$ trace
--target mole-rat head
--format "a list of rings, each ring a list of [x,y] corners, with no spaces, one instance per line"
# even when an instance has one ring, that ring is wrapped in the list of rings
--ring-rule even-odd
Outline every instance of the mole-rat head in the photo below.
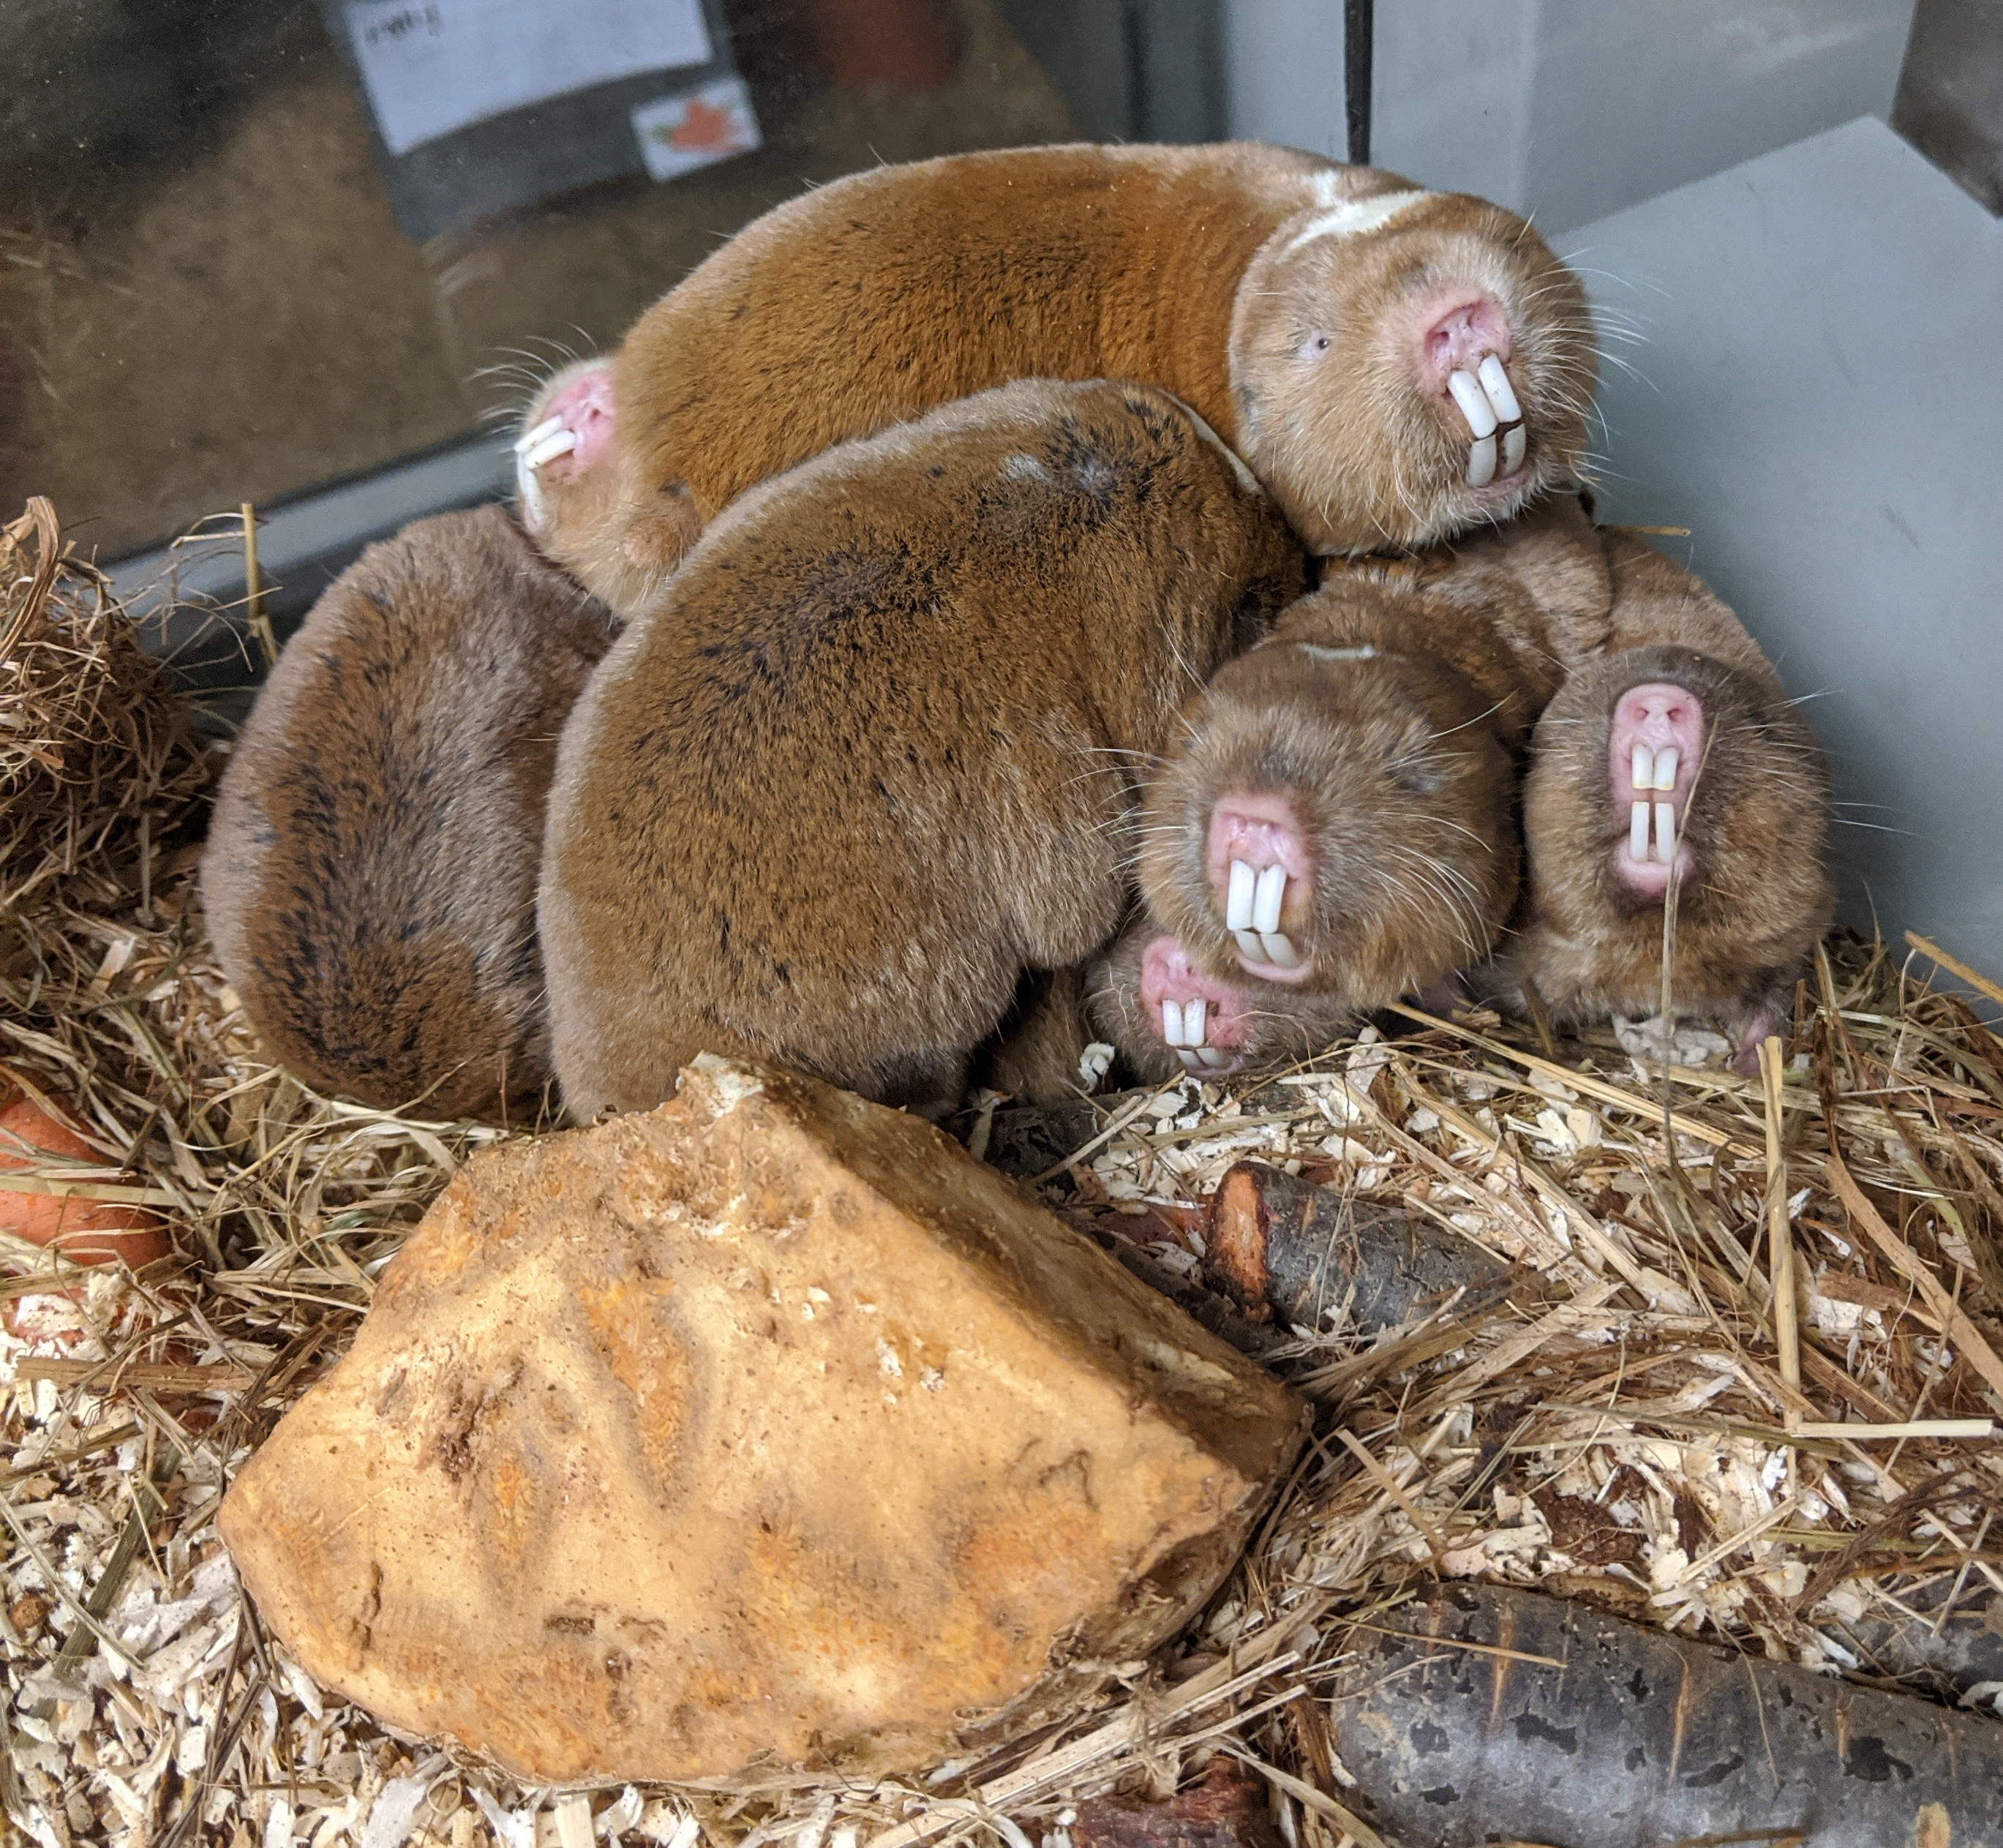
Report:
[[[1143,912],[1089,965],[1086,1001],[1094,1027],[1116,1050],[1133,1074],[1144,1081],[1158,1083],[1176,1076],[1179,1069],[1199,1078],[1217,1079],[1276,1070],[1315,1057],[1355,1025],[1351,1012],[1339,998],[1301,992],[1242,976],[1235,981],[1220,980],[1201,969],[1178,938]]]
[[[1505,519],[1535,494],[1577,470],[1597,373],[1592,327],[1581,284],[1522,218],[1469,196],[1403,190],[1339,202],[1290,218],[1258,253],[1240,285],[1233,320],[1230,364],[1243,453],[1312,550],[1327,555],[1435,543],[1475,523]]]
[[[1518,879],[1513,767],[1476,690],[1452,668],[1424,657],[1408,659],[1372,645],[1325,647],[1304,638],[1284,619],[1274,638],[1223,667],[1186,712],[1189,735],[1145,788],[1140,882],[1155,915],[1209,976],[1239,983],[1250,977],[1364,1009],[1384,1005],[1483,959],[1514,900]]]

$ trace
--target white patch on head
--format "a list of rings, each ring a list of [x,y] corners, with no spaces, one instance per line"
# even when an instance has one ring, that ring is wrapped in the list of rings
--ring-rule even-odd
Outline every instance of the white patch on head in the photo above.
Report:
[[[1283,260],[1309,243],[1325,236],[1352,237],[1376,230],[1417,204],[1435,196],[1428,191],[1407,190],[1340,202],[1321,213],[1290,239],[1280,254]]]
[[[1036,458],[1027,453],[1019,453],[1006,459],[1002,465],[1001,472],[1005,478],[1021,480],[1035,480],[1047,482],[1050,478],[1047,471]]]
[[[1264,488],[1238,454],[1225,443],[1212,427],[1193,407],[1173,393],[1165,393],[1190,421],[1201,438],[1222,454],[1230,465],[1242,489],[1263,499],[1266,498]]]
[[[1333,648],[1305,643],[1292,644],[1297,650],[1313,659],[1333,662],[1351,662],[1369,661],[1379,658],[1380,651],[1372,645],[1363,645],[1357,647]]]

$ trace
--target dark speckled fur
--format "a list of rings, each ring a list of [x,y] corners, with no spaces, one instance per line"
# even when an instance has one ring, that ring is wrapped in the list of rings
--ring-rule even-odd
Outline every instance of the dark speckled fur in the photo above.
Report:
[[[425,520],[370,549],[323,594],[279,661],[238,742],[222,784],[202,870],[204,898],[218,955],[268,1053],[314,1088],[441,1117],[485,1114],[537,1093],[551,1073],[533,903],[546,802],[562,720],[615,632],[609,614],[536,554],[505,512],[492,508]]]
[[[1172,398],[1142,386],[1025,381],[826,454],[745,495],[711,526],[673,578],[660,609],[631,626],[596,673],[565,732],[552,798],[540,912],[558,1074],[573,1113],[649,1107],[671,1092],[678,1067],[699,1051],[757,1053],[883,1099],[938,1112],[957,1100],[970,1053],[1003,1019],[1025,970],[1078,962],[1113,933],[1127,904],[1134,787],[1140,769],[1166,746],[1181,701],[1300,588],[1302,556],[1278,513]]]

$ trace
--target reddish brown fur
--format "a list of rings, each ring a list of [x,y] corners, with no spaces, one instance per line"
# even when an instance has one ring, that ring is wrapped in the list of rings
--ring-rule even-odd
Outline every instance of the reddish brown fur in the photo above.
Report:
[[[1785,1031],[1787,992],[1833,911],[1833,888],[1826,867],[1830,792],[1826,763],[1811,731],[1739,620],[1700,581],[1633,536],[1610,531],[1599,535],[1614,577],[1614,619],[1606,655],[1575,672],[1540,720],[1525,794],[1525,825],[1531,872],[1527,922],[1499,967],[1504,997],[1518,1001],[1526,975],[1559,1019],[1655,1014],[1659,1006],[1664,906],[1631,892],[1613,872],[1613,853],[1627,822],[1608,798],[1606,770],[1610,715],[1620,693],[1647,681],[1670,681],[1696,693],[1705,707],[1708,745],[1682,833],[1696,865],[1679,891],[1673,989],[1678,1011],[1718,1018],[1742,1040],[1742,1064],[1764,1032]]]
[[[1007,1012],[1023,970],[1079,962],[1115,930],[1127,903],[1134,769],[1162,747],[1181,700],[1300,586],[1301,556],[1278,513],[1165,394],[1136,386],[1033,382],[1008,386],[830,453],[745,496],[704,536],[655,615],[631,627],[592,679],[565,733],[551,805],[540,911],[558,1074],[575,1113],[655,1104],[696,1052],[756,1053],[879,1098],[942,1109],[957,1098],[968,1057]]]
[[[1176,391],[1244,456],[1313,550],[1331,553],[1434,541],[1474,522],[1501,518],[1576,464],[1595,373],[1589,320],[1579,285],[1522,220],[1477,199],[1435,194],[1369,234],[1293,242],[1334,203],[1403,190],[1396,176],[1243,142],[1195,148],[1067,146],[968,154],[854,175],[779,206],[739,234],[640,319],[613,362],[616,466],[549,469],[539,541],[623,614],[645,610],[704,525],[743,490],[830,445],[1014,377],[1134,378]],[[1518,352],[1510,365],[1530,437],[1529,466],[1513,482],[1475,491],[1461,481],[1468,432],[1442,395],[1416,388],[1400,310],[1463,285],[1487,290],[1509,315]],[[1298,348],[1317,329],[1338,343],[1326,365],[1306,365]],[[523,427],[534,428],[566,374],[540,395]]]
[[[268,1053],[314,1088],[447,1117],[492,1112],[504,1097],[532,1099],[551,1074],[533,908],[544,809],[562,719],[614,633],[610,614],[539,557],[504,512],[491,508],[423,521],[369,550],[323,595],[281,656],[239,738],[220,788],[202,869],[204,905],[218,955]]]
[[[1292,881],[1281,927],[1312,966],[1302,990],[1353,1010],[1379,1007],[1491,953],[1518,897],[1515,762],[1538,714],[1574,660],[1605,634],[1609,581],[1573,538],[1585,522],[1575,501],[1562,500],[1506,530],[1414,564],[1343,569],[1284,614],[1267,641],[1221,669],[1190,712],[1187,740],[1147,787],[1141,883],[1154,914],[1211,978],[1241,985],[1246,979],[1206,865],[1209,816],[1222,797],[1252,790],[1285,796],[1314,846],[1313,893]]]

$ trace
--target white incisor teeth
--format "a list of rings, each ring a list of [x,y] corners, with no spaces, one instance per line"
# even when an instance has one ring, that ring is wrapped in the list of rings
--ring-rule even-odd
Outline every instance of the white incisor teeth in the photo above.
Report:
[[[1631,788],[1638,791],[1647,791],[1654,788],[1655,767],[1654,753],[1645,743],[1638,742],[1633,747],[1631,758]]]
[[[1477,370],[1480,384],[1497,420],[1504,424],[1521,422],[1522,412],[1501,361],[1491,352],[1484,357]],[[1486,433],[1477,429],[1477,435]]]
[[[1526,437],[1524,426],[1519,422],[1507,428],[1502,434],[1502,469],[1505,474],[1512,474],[1522,466],[1526,451]]]
[[[1498,454],[1496,438],[1491,434],[1475,442],[1470,448],[1466,478],[1468,485],[1477,488],[1486,486],[1494,478],[1497,471]]]
[[[514,452],[519,455],[525,454],[564,428],[561,417],[551,416],[521,436],[514,445]]]
[[[1202,1047],[1205,1043],[1207,1004],[1204,999],[1197,997],[1187,1001],[1183,1005],[1183,1043],[1192,1047]]]
[[[1287,875],[1284,866],[1273,865],[1261,870],[1257,876],[1250,927],[1262,934],[1276,931],[1278,927],[1283,904]]]
[[[521,458],[523,466],[532,470],[537,470],[561,456],[572,452],[578,445],[575,432],[559,428],[558,431],[526,452]]]
[[[1226,918],[1226,927],[1236,932],[1248,929],[1252,926],[1257,875],[1246,861],[1234,860],[1230,865]]]
[[[1652,856],[1658,863],[1667,865],[1673,864],[1676,850],[1676,812],[1673,802],[1658,802],[1654,805],[1655,837],[1652,848]]]
[[[1239,928],[1233,933],[1242,955],[1248,963],[1261,963],[1268,960],[1264,947],[1258,934],[1249,928]]]
[[[1636,862],[1645,861],[1648,856],[1650,804],[1645,799],[1634,802],[1631,809],[1631,826],[1628,849],[1631,858]]]
[[[1449,378],[1449,390],[1468,424],[1472,435],[1477,440],[1492,435],[1498,427],[1498,417],[1489,398],[1473,376],[1465,371],[1454,371]]]
[[[1300,966],[1301,958],[1288,936],[1276,931],[1262,932],[1263,947],[1271,961],[1281,967],[1290,969]]]
[[[1175,1049],[1179,1059],[1186,1071],[1191,1073],[1199,1073],[1204,1068],[1197,1051],[1187,1047],[1179,1046]]]
[[[1171,1047],[1179,1047],[1185,1044],[1185,1032],[1183,1011],[1180,1003],[1172,999],[1164,998],[1161,1008],[1163,1038]]]
[[[1199,1057],[1206,1067],[1214,1069],[1223,1067],[1229,1062],[1228,1055],[1222,1051],[1205,1044],[1196,1049]]]
[[[1673,747],[1664,747],[1655,753],[1653,770],[1652,788],[1658,791],[1671,791],[1675,788],[1678,763],[1678,751]]]

